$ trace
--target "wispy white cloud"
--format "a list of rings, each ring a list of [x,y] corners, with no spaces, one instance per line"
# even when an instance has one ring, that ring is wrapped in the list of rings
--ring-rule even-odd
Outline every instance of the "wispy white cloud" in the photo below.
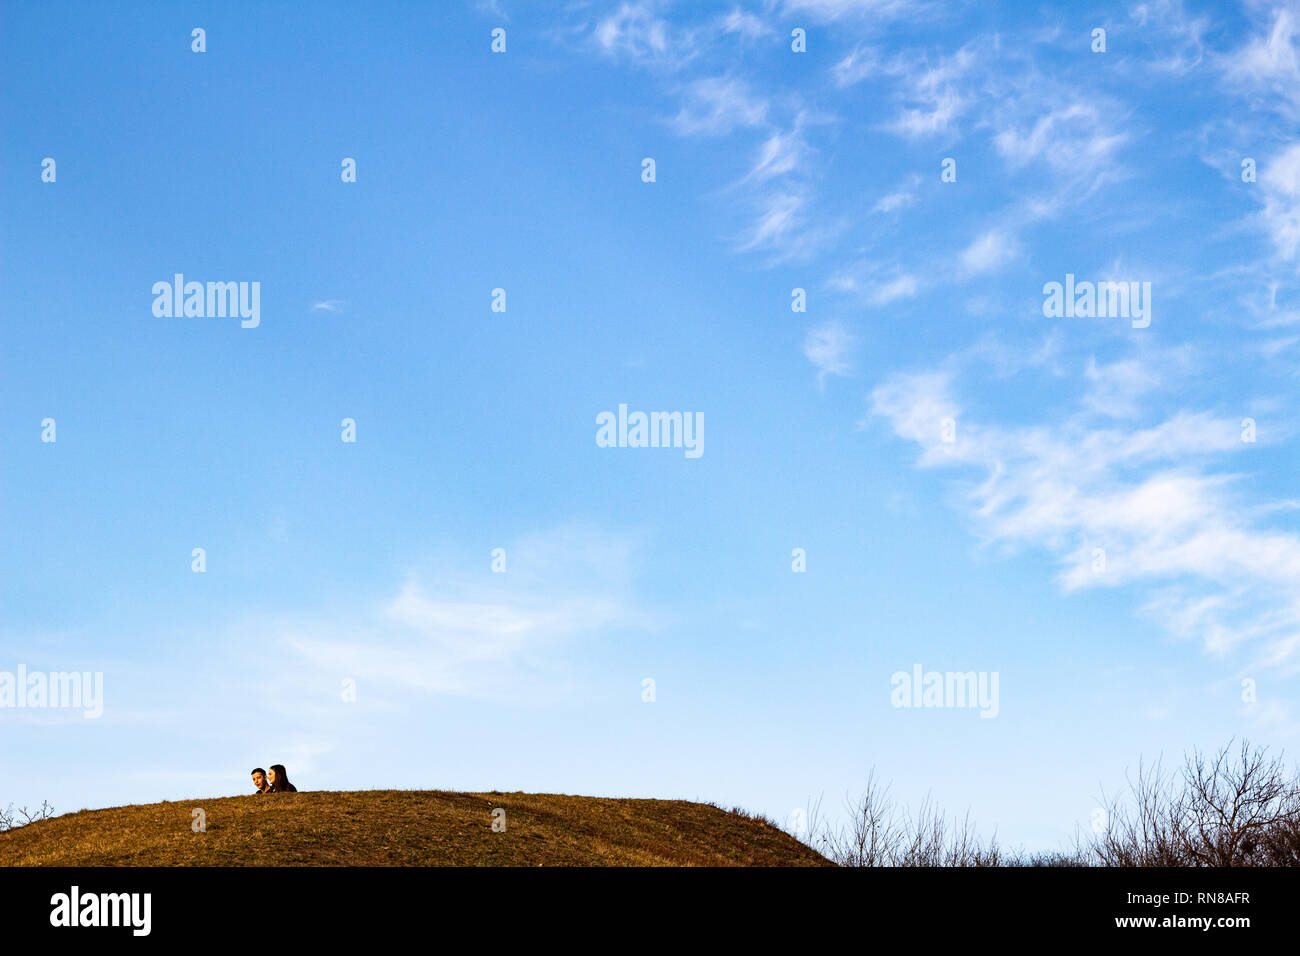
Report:
[[[336,614],[326,621],[310,615],[276,622],[274,629],[280,640],[313,668],[366,682],[387,692],[408,692],[493,697],[518,691],[540,680],[538,674],[559,673],[568,647],[617,629],[652,627],[653,618],[639,609],[628,592],[632,544],[597,532],[570,526],[523,538],[506,547],[507,573],[498,575],[485,570],[479,575],[438,575],[436,584],[415,572],[393,594],[345,619]]]
[[[877,201],[872,208],[872,213],[889,213],[913,204],[918,201],[918,196],[915,190],[920,182],[920,177],[914,174],[909,176],[905,185],[886,194]]]
[[[806,158],[809,149],[797,124],[793,129],[786,131],[774,131],[761,145],[757,159],[745,179],[761,182],[797,171]]]
[[[1259,353],[1270,360],[1293,349],[1300,341],[1300,336],[1288,336],[1266,340],[1258,346]]]
[[[750,198],[750,204],[754,212],[753,220],[738,239],[735,251],[766,253],[768,265],[807,260],[827,244],[834,235],[835,222],[815,222],[812,214],[809,190],[796,183],[776,182],[766,189]]]
[[[1270,96],[1269,108],[1283,110],[1294,118],[1300,114],[1300,13],[1294,5],[1285,4],[1266,9],[1270,20],[1265,32],[1255,34],[1241,47],[1222,56],[1219,65],[1229,85],[1250,94]]]
[[[806,203],[805,197],[799,194],[776,191],[766,195],[760,202],[762,211],[749,237],[741,247],[745,250],[769,247],[776,244],[796,231],[801,222]]]
[[[1294,134],[1300,118],[1300,6],[1290,2],[1279,4],[1247,3],[1246,10],[1257,26],[1242,45],[1214,58],[1226,90],[1239,97],[1240,108],[1227,126],[1234,141],[1258,143],[1257,184],[1250,190],[1260,209],[1246,221],[1266,234],[1280,263],[1294,263],[1300,273],[1300,141]],[[1229,150],[1220,150],[1215,158],[1206,158],[1234,181],[1238,181],[1240,156]],[[1271,304],[1262,320],[1264,325],[1288,324],[1287,311]],[[1276,299],[1277,283],[1273,276],[1256,276],[1271,286],[1270,299]]]
[[[950,88],[935,92],[931,102],[922,107],[908,107],[903,110],[902,114],[889,124],[888,128],[902,135],[914,138],[946,131],[962,111],[964,104],[962,97]]]
[[[894,118],[884,123],[883,128],[901,136],[914,138],[946,132],[953,128],[956,120],[973,106],[977,97],[968,81],[970,73],[981,63],[980,44],[969,43],[950,55],[941,56],[936,60],[926,53],[904,51],[885,59],[874,48],[859,46],[836,62],[831,72],[834,84],[842,89],[870,78],[883,78],[895,83],[890,94],[899,109]]]
[[[1258,183],[1264,198],[1260,215],[1264,228],[1271,240],[1279,258],[1288,262],[1295,261],[1300,269],[1300,141],[1291,144],[1259,170]]]
[[[682,106],[672,122],[675,130],[682,135],[723,135],[739,127],[752,127],[762,125],[767,115],[768,103],[765,98],[755,95],[746,83],[731,77],[711,77],[694,80],[684,88]]]
[[[949,57],[942,58],[937,65],[909,70],[906,100],[901,112],[886,128],[908,137],[918,137],[947,131],[959,116],[969,108],[973,99],[963,92],[962,81],[976,62],[974,47],[968,45]]]
[[[895,267],[888,267],[879,263],[864,260],[855,263],[831,276],[826,282],[827,286],[841,292],[853,294],[863,301],[874,306],[885,305],[898,300],[915,296],[921,288],[921,283],[917,276]]]
[[[1138,401],[1160,385],[1160,377],[1150,363],[1135,357],[1131,357],[1105,365],[1099,365],[1094,358],[1090,358],[1084,373],[1090,387],[1083,400],[1085,405],[1092,410],[1106,416],[1118,418],[1133,417],[1141,411]]]
[[[499,0],[475,0],[475,5],[479,12],[507,22],[509,21],[509,16]]]
[[[1264,330],[1286,327],[1300,323],[1300,303],[1289,304],[1286,297],[1287,291],[1277,276],[1277,270],[1271,270],[1266,279],[1261,276],[1261,267],[1253,264],[1248,273],[1251,277],[1251,286],[1237,298],[1243,314],[1249,317],[1248,327]]]
[[[923,16],[930,5],[919,0],[786,0],[782,5],[782,12],[787,16],[806,15],[816,22],[823,23],[854,19],[872,20],[884,22],[905,16]]]
[[[974,276],[994,271],[1014,260],[1020,254],[1020,247],[1015,238],[1003,230],[995,228],[984,232],[969,244],[961,253],[959,257],[961,268],[966,275]]]
[[[1151,38],[1150,52],[1134,59],[1136,65],[1154,72],[1181,76],[1193,70],[1201,64],[1205,55],[1204,35],[1211,27],[1210,18],[1203,14],[1191,15],[1182,0],[1150,0],[1133,7],[1129,12],[1130,21],[1141,29],[1143,36]]]
[[[835,85],[841,88],[854,85],[872,76],[882,72],[894,72],[881,63],[879,56],[872,47],[857,47],[837,62],[832,69],[832,75]]]
[[[903,273],[890,280],[873,284],[867,294],[868,301],[875,305],[885,305],[900,299],[909,298],[916,295],[919,285],[917,279],[914,275]]]
[[[718,25],[724,34],[736,34],[745,39],[753,40],[760,39],[770,36],[774,31],[758,17],[738,7],[719,18]]]
[[[1104,104],[1077,100],[1064,105],[1051,107],[1036,116],[1028,126],[1018,122],[1013,114],[1003,116],[1003,124],[994,137],[995,146],[1011,168],[1017,170],[1035,162],[1041,162],[1070,184],[1070,189],[1076,193],[1082,188],[1089,193],[1117,177],[1117,152],[1130,138],[1128,133],[1120,131],[1122,112],[1118,107],[1107,108]]]
[[[342,300],[329,299],[316,302],[311,306],[311,311],[326,311],[334,313],[342,312],[345,304]]]
[[[598,49],[609,57],[624,57],[638,61],[654,60],[661,61],[687,55],[689,51],[673,45],[670,40],[671,28],[670,22],[659,14],[659,4],[646,0],[640,2],[622,2],[616,10],[597,22],[592,34]]]
[[[823,385],[828,375],[843,376],[848,375],[851,369],[850,355],[855,339],[839,322],[831,321],[809,330],[804,340],[803,349],[805,355],[816,368],[819,387]]]
[[[959,500],[985,541],[1045,549],[1060,566],[1059,581],[1067,589],[1140,583],[1148,588],[1148,611],[1158,612],[1178,632],[1199,638],[1208,651],[1221,654],[1240,645],[1254,648],[1259,659],[1294,668],[1300,618],[1300,535],[1263,526],[1263,519],[1278,508],[1276,503],[1250,505],[1240,488],[1241,476],[1214,468],[1225,456],[1246,454],[1258,446],[1242,442],[1240,418],[1185,410],[1145,427],[1096,425],[1095,414],[1118,410],[1105,407],[1107,387],[1135,397],[1165,383],[1149,381],[1123,360],[1101,369],[1093,364],[1083,408],[1051,425],[993,425],[965,412],[954,394],[957,374],[952,368],[895,375],[872,391],[870,411],[889,423],[896,435],[919,445],[921,467],[971,468],[983,476],[973,484],[961,484]],[[956,441],[944,442],[941,423],[946,417],[956,421]],[[1097,570],[1096,548],[1104,552],[1104,570]]]

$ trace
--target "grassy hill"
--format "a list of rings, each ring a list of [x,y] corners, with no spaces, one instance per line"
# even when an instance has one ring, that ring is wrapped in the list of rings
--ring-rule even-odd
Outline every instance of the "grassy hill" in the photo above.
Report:
[[[0,833],[0,865],[191,865],[226,866],[279,865],[491,866],[586,865],[653,866],[657,865],[750,866],[832,865],[824,858],[766,820],[687,801],[601,798],[546,794],[421,791],[364,791],[360,792],[318,792],[194,800],[79,811]],[[206,832],[192,832],[194,808],[206,811]],[[493,809],[504,808],[506,831],[492,832]]]

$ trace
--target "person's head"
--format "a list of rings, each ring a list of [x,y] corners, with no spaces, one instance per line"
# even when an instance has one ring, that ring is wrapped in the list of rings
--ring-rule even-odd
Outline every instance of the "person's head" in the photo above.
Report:
[[[287,791],[290,783],[287,773],[283,765],[277,764],[271,766],[268,779],[272,790],[279,792],[283,792]]]
[[[255,788],[259,791],[265,790],[267,783],[267,775],[265,770],[259,767],[254,769],[251,773],[252,778]]]

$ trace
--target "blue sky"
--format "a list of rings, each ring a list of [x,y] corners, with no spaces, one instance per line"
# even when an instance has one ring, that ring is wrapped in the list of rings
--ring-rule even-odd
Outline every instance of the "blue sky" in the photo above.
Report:
[[[1279,750],[1299,743],[1300,541],[1295,401],[1300,355],[1300,11],[1294,4],[993,5],[851,0],[541,5],[501,2],[463,5],[221,4],[5,4],[0,45],[3,255],[0,259],[0,671],[103,671],[105,713],[0,708],[0,803],[52,802],[58,810],[245,793],[249,768],[281,761],[302,789],[493,789],[709,799],[785,819],[819,792],[833,808],[875,768],[913,806],[928,793],[1009,843],[1049,849],[1065,841],[1138,760],[1246,737]],[[225,317],[155,317],[151,287],[181,272],[191,281],[260,282],[260,326]],[[999,674],[999,712],[891,706],[891,674],[923,669]],[[597,447],[596,415],[619,407],[702,414],[704,449]],[[1045,283],[1150,282],[1151,321],[1043,315]]]

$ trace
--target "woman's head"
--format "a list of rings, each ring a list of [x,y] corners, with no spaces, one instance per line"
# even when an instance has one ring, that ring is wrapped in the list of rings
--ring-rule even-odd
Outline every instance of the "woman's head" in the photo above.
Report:
[[[269,767],[268,781],[271,785],[271,789],[277,792],[285,792],[289,790],[290,782],[285,769],[283,765],[276,764]]]

